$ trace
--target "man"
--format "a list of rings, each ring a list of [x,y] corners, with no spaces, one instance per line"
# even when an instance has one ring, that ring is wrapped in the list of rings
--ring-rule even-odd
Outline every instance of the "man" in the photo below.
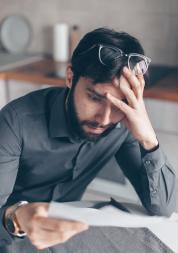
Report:
[[[48,204],[51,200],[62,202],[79,200],[84,192],[87,186],[111,157],[115,156],[122,170],[131,182],[139,196],[144,206],[151,215],[164,215],[169,216],[175,208],[175,175],[162,152],[146,111],[143,99],[143,92],[145,84],[145,75],[151,60],[144,55],[143,49],[137,39],[127,34],[104,28],[99,28],[85,35],[73,53],[71,64],[67,67],[66,76],[67,89],[51,88],[31,93],[10,103],[1,110],[0,115],[0,203],[1,207],[0,248],[9,250],[10,244],[15,244],[25,236],[40,250],[66,241],[74,235],[87,229],[87,225],[76,222],[47,218]]]

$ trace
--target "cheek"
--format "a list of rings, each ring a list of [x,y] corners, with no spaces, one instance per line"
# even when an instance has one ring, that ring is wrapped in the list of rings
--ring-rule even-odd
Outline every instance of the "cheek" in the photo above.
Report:
[[[122,120],[124,117],[125,116],[123,112],[117,109],[118,110],[113,110],[112,115],[112,122],[116,123]]]
[[[75,102],[76,111],[78,115],[81,120],[93,119],[97,111],[99,110],[99,106],[98,106],[95,104],[91,102],[87,99],[83,97],[83,98],[76,97]]]

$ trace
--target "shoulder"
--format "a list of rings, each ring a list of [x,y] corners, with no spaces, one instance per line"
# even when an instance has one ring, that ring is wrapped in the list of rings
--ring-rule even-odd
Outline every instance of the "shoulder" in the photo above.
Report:
[[[46,107],[50,106],[51,102],[52,104],[56,97],[56,96],[60,94],[61,92],[65,90],[65,88],[55,87],[51,87],[53,88],[48,88],[39,90],[29,93],[26,95],[14,100],[9,103],[3,108],[1,109],[1,113],[6,113],[7,111],[18,115],[21,116],[28,114],[36,114],[43,113],[46,109]]]

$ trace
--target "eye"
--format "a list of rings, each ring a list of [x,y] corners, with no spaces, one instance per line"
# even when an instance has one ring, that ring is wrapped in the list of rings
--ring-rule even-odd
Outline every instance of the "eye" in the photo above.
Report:
[[[88,94],[89,98],[94,101],[97,102],[101,102],[101,98],[93,94]]]

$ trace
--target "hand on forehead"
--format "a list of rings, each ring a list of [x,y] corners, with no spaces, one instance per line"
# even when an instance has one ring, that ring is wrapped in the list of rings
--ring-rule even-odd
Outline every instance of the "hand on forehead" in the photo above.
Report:
[[[111,94],[113,93],[110,94],[116,96],[117,93],[119,96],[118,98],[122,97],[121,98],[121,99],[125,98],[125,96],[123,92],[125,90],[131,89],[130,85],[127,79],[122,75],[121,74],[120,78],[115,77],[112,82],[112,85],[116,88],[115,90],[115,94]]]
[[[122,74],[121,77],[117,78],[116,76],[112,81],[113,82],[103,83],[98,83],[95,85],[91,84],[91,81],[89,81],[87,85],[87,90],[88,88],[90,89],[97,93],[97,94],[102,96],[105,97],[107,93],[109,93],[119,99],[125,99],[125,94],[124,96],[123,90],[124,88],[124,90],[129,88],[129,89],[131,88],[128,81],[127,80]]]
[[[95,87],[95,91],[100,94],[104,96],[106,96],[107,93],[109,93],[119,99],[123,99],[125,97],[120,88],[121,83],[120,79],[116,78],[115,78],[111,81],[113,82],[102,84],[104,83],[100,84],[97,84]],[[128,84],[125,85],[129,86]],[[126,79],[125,81],[127,82]],[[122,85],[124,85],[123,83]]]
[[[121,74],[120,78],[115,77],[112,82],[112,84],[117,88],[119,88],[120,92],[124,87],[125,86],[127,88],[131,88],[129,83],[126,78],[122,75]]]

